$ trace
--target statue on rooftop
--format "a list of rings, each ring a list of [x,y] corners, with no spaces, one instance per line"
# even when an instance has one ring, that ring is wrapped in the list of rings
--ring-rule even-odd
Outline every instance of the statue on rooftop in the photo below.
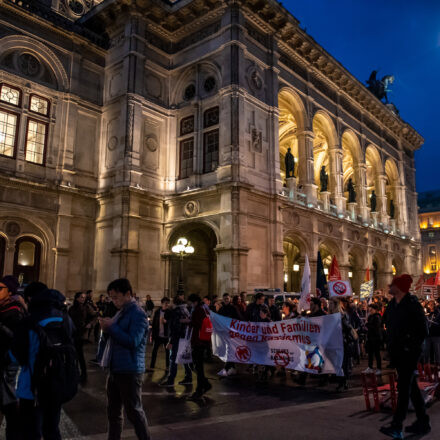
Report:
[[[326,167],[322,165],[320,173],[320,177],[321,191],[319,192],[324,192],[328,191],[328,175],[326,172]]]
[[[386,75],[380,80],[376,78],[378,71],[374,70],[370,75],[369,79],[365,82],[368,84],[367,88],[380,100],[385,99],[385,104],[389,104],[387,93],[391,91],[389,87],[394,81],[394,75]]]
[[[372,193],[370,197],[370,202],[371,212],[376,212],[377,201],[377,197],[375,193],[375,190],[372,190]]]
[[[352,178],[349,178],[347,186],[348,196],[348,203],[356,203],[356,194],[353,183]]]
[[[285,158],[286,178],[290,178],[294,177],[295,163],[294,157],[291,152],[291,148],[289,147],[285,156]]]

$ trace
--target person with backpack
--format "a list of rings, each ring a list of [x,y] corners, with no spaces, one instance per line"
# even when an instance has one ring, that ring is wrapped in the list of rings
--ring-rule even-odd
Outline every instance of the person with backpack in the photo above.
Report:
[[[108,334],[108,338],[101,362],[101,366],[109,369],[107,385],[108,440],[120,440],[123,428],[123,408],[134,428],[137,438],[141,440],[147,440],[151,439],[148,427],[147,420],[142,403],[142,392],[143,374],[145,370],[145,354],[149,327],[146,314],[139,304],[133,297],[133,292],[129,280],[122,278],[113,281],[109,284],[107,290],[118,312],[113,318],[100,318],[99,320],[102,331]]]
[[[4,416],[6,420],[6,440],[11,440],[18,439],[19,424],[18,409],[18,403],[15,391],[15,383],[18,370],[18,366],[11,357],[10,350],[12,348],[13,338],[16,331],[24,317],[25,311],[21,303],[13,298],[17,291],[19,284],[16,278],[12,276],[5,276],[0,281],[0,411]]]
[[[196,391],[192,394],[191,399],[195,400],[200,398],[213,387],[209,382],[204,373],[204,354],[207,349],[209,349],[212,331],[212,325],[208,313],[204,307],[202,300],[198,294],[191,294],[188,298],[189,303],[191,303],[193,307],[193,311],[191,317],[191,321],[190,325],[192,329],[191,341],[192,353],[192,357],[197,376],[197,384]]]
[[[70,400],[76,395],[79,381],[79,372],[78,361],[73,341],[74,325],[65,309],[65,297],[57,290],[45,289],[34,291],[29,304],[29,315],[22,323],[15,336],[12,353],[22,368],[18,378],[17,395],[19,399],[21,435],[23,440],[32,440],[41,438],[53,440],[61,440],[59,425],[62,405]]]

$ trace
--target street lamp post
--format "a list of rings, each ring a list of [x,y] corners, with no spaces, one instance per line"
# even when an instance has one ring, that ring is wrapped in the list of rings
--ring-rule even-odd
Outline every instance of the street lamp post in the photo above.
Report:
[[[172,252],[180,258],[180,268],[179,279],[178,284],[177,295],[181,295],[184,294],[183,271],[183,258],[194,253],[194,248],[186,238],[182,237],[177,240],[177,243],[171,248]]]

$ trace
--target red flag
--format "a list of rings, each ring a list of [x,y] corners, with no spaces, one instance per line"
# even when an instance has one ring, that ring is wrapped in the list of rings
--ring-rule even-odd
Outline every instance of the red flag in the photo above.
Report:
[[[424,283],[424,277],[422,273],[419,278],[415,286],[414,290],[417,291],[421,289]]]
[[[328,280],[331,281],[341,280],[341,275],[336,258],[334,255],[332,260],[329,272]]]
[[[370,281],[370,273],[369,268],[367,268],[365,276],[365,280],[363,281],[367,282]]]
[[[439,286],[440,284],[440,269],[438,272],[437,270],[435,281],[435,286]]]

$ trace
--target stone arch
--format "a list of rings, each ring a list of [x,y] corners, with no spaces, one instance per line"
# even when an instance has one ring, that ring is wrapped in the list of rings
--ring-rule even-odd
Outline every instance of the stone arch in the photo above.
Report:
[[[381,202],[385,196],[382,182],[383,168],[382,160],[378,149],[371,143],[366,149],[365,153],[366,175],[366,194],[368,206],[371,208],[371,198],[373,191],[376,196],[376,207],[375,211],[381,211]]]
[[[184,102],[184,91],[188,85],[193,84],[196,88],[198,83],[200,87],[203,87],[202,81],[197,81],[198,78],[202,79],[205,75],[210,74],[216,78],[217,89],[221,87],[221,81],[222,77],[220,68],[216,63],[205,61],[196,65],[192,65],[186,68],[183,72],[179,74],[176,80],[175,85],[170,94],[171,97],[170,102],[175,105]],[[200,90],[195,90],[195,96],[200,96]]]
[[[349,249],[348,256],[348,265],[349,263],[348,272],[352,273],[351,281],[353,292],[359,295],[360,291],[360,286],[363,282],[365,277],[365,272],[369,263],[366,260],[366,254],[365,250],[358,246],[353,246]]]
[[[178,282],[181,276],[184,288],[185,294],[196,293],[200,294],[201,296],[217,294],[217,261],[216,248],[219,242],[215,230],[205,222],[197,221],[189,221],[177,224],[168,235],[167,240],[167,250],[170,256],[169,282],[170,294],[175,295],[178,288]],[[191,244],[194,248],[194,253],[180,261],[180,258],[171,252],[171,248],[177,241],[180,237],[185,237]]]
[[[394,160],[390,158],[388,158],[385,163],[385,174],[386,178],[385,189],[385,194],[387,198],[387,213],[393,218],[397,218],[396,214],[399,208],[398,203],[398,192],[397,188],[400,182],[400,178],[396,164]]]
[[[2,49],[2,56],[15,50],[23,49],[33,54],[36,58],[41,60],[45,63],[46,67],[52,71],[56,79],[57,85],[57,89],[61,91],[67,91],[69,88],[69,79],[65,69],[57,55],[46,45],[30,37],[22,35],[10,35],[0,39],[0,46]]]
[[[306,113],[304,105],[298,94],[290,88],[284,86],[279,92],[278,97],[279,119],[279,149],[280,173],[282,181],[286,179],[285,160],[285,156],[289,147],[291,151],[297,162],[300,156],[297,133],[304,131]],[[305,158],[300,159],[305,161]]]
[[[284,287],[286,291],[297,292],[300,290],[300,285],[302,273],[304,268],[305,258],[306,254],[310,256],[310,247],[306,239],[301,232],[297,231],[294,229],[290,229],[284,232],[283,242],[284,260]]]
[[[372,266],[370,269],[371,273],[371,277],[373,280],[375,290],[385,288],[386,286],[387,271],[386,270],[386,256],[380,252],[375,252],[372,258]]]
[[[318,249],[321,254],[321,257],[323,261],[324,267],[328,269],[332,259],[335,255],[339,264],[344,260],[342,260],[342,250],[339,244],[333,239],[325,238],[326,239],[320,240],[319,244]]]
[[[344,131],[344,132],[341,138],[341,145],[343,153],[342,167],[343,177],[343,181],[344,189],[349,177],[353,178],[354,182],[359,185],[358,176],[356,176],[356,169],[362,161],[362,152],[359,141],[357,137],[352,130],[348,129]]]
[[[329,177],[329,187],[328,189],[334,197],[338,192],[338,186],[336,173],[337,167],[337,159],[334,155],[334,149],[339,147],[336,129],[332,120],[328,114],[322,110],[318,110],[314,115],[312,122],[312,127],[314,135],[313,146],[314,170],[314,183],[320,188],[320,174],[322,166],[326,166],[326,171]]]
[[[399,255],[395,255],[394,257],[393,255],[392,261],[391,263],[395,270],[395,274],[393,270],[393,275],[401,275],[404,271],[405,270],[404,265],[404,261]]]

